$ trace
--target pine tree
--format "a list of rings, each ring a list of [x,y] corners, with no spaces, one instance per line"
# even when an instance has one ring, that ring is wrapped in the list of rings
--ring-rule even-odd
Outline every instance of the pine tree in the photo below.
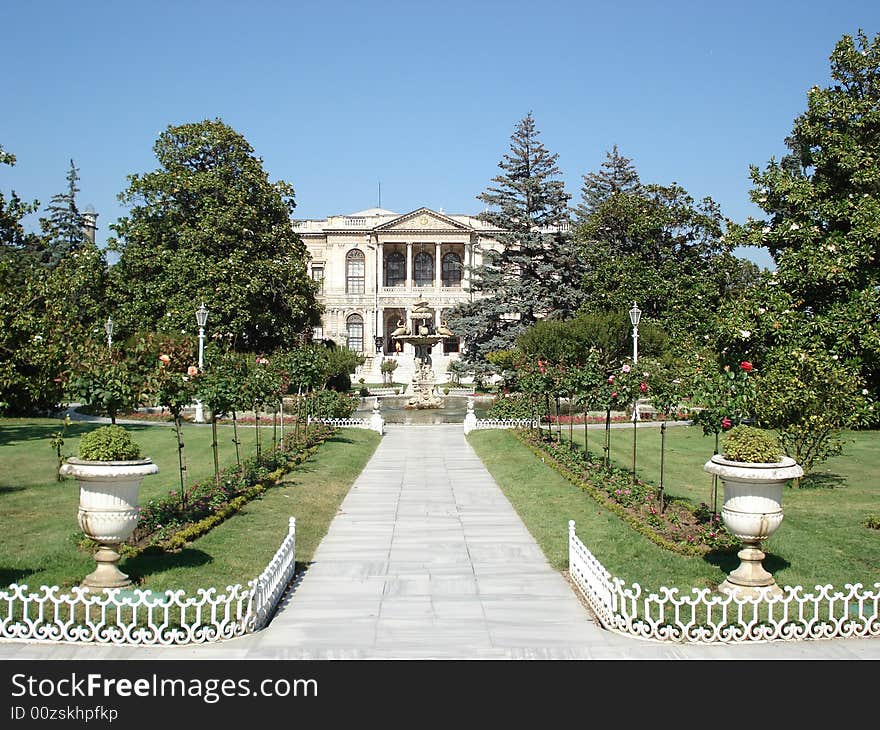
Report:
[[[39,220],[44,240],[40,243],[39,258],[45,264],[53,268],[66,256],[82,247],[87,238],[83,229],[84,219],[77,206],[76,195],[79,191],[77,184],[80,176],[73,160],[70,160],[70,168],[67,175],[67,190],[52,197],[46,209],[48,216]]]
[[[572,275],[577,259],[576,251],[567,232],[569,224],[568,204],[570,197],[565,191],[557,163],[558,155],[550,153],[543,144],[530,112],[516,127],[511,139],[510,153],[503,155],[499,167],[502,171],[478,198],[488,207],[479,217],[502,231],[495,237],[502,250],[484,250],[482,263],[471,270],[471,290],[482,295],[450,312],[450,323],[454,330],[462,333],[466,343],[464,358],[477,369],[478,377],[486,368],[486,355],[493,351],[511,349],[518,335],[537,321],[548,316],[568,316],[578,307],[569,281],[576,283],[577,277]]]
[[[619,153],[616,143],[610,151],[606,153],[606,160],[602,164],[598,172],[591,172],[583,176],[583,185],[581,190],[582,202],[574,211],[578,219],[581,223],[589,218],[603,203],[616,194],[637,191],[641,184],[638,173],[631,159],[623,156]]]

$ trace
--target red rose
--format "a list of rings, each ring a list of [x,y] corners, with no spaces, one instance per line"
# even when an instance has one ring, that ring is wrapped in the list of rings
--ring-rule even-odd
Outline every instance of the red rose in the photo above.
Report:
[[[727,430],[727,429],[731,428],[732,424],[731,420],[726,417],[722,419],[721,424],[723,430]]]
[[[647,383],[643,382],[642,382],[639,387],[642,393],[646,393],[648,389]]]
[[[751,372],[753,368],[753,366],[750,362],[746,361],[742,361],[740,364],[740,368],[746,372]]]
[[[611,393],[611,398],[617,398],[618,394],[617,391],[615,391]]]

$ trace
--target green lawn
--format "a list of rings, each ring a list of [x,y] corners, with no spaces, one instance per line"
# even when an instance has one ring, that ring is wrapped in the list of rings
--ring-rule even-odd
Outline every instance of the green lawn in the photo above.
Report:
[[[505,430],[473,431],[468,438],[556,569],[567,569],[567,520],[576,520],[578,536],[615,577],[653,589],[664,585],[682,588],[715,586],[739,563],[734,553],[711,554],[705,558],[681,556],[652,544],[547,466]],[[844,454],[821,465],[814,477],[805,481],[802,489],[786,489],[783,494],[784,521],[777,532],[764,546],[768,556],[764,563],[781,585],[803,585],[832,584],[839,587],[855,582],[871,585],[880,581],[880,531],[867,529],[860,524],[869,513],[880,511],[880,432],[847,433],[848,442]],[[667,428],[664,482],[669,495],[712,504],[712,477],[701,468],[713,453],[714,441],[695,427]],[[659,475],[660,430],[644,428],[637,433],[637,472],[643,479],[656,483]],[[611,455],[622,467],[632,466],[632,429],[612,429]],[[591,450],[601,452],[602,430],[589,430]],[[576,443],[583,444],[583,430],[574,429]],[[720,511],[724,491],[719,486],[717,506]]]
[[[143,555],[122,562],[121,569],[143,580],[142,587],[156,589],[219,586],[250,580],[262,571],[286,534],[288,516],[298,517],[297,560],[307,561],[336,510],[336,506],[377,445],[380,436],[369,431],[352,429],[338,432],[314,456],[287,476],[283,486],[271,489],[237,515],[175,555]],[[50,419],[0,419],[0,580],[0,587],[16,581],[37,589],[40,585],[74,585],[95,567],[93,559],[76,548],[78,491],[75,480],[56,481],[56,457],[49,443],[51,432],[58,429],[58,421]],[[176,439],[172,427],[149,424],[128,425],[145,454],[155,460],[161,471],[144,479],[140,494],[141,503],[179,488]],[[187,424],[183,431],[189,484],[210,477],[213,472],[210,426]],[[219,428],[221,467],[236,461],[231,426]],[[75,454],[81,434],[100,424],[75,424],[68,428],[63,454]],[[253,451],[255,428],[251,425],[239,429],[243,456]],[[261,429],[264,447],[271,446],[272,427]]]

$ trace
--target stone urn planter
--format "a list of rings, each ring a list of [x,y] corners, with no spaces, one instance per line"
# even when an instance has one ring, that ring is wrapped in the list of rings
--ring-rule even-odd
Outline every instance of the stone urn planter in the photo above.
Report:
[[[81,458],[84,452],[81,445],[80,458],[69,457],[60,470],[61,475],[75,477],[80,491],[78,524],[86,536],[99,544],[94,556],[98,567],[81,582],[82,587],[93,589],[119,588],[131,585],[131,579],[118,568],[120,545],[130,537],[138,523],[138,492],[144,477],[159,472],[158,467],[150,458],[93,459]],[[98,429],[82,438],[84,445],[88,437],[102,430]],[[103,455],[113,455],[113,451],[104,450]],[[117,453],[131,455],[131,449]],[[118,438],[119,430],[112,434]],[[103,428],[121,429],[116,426]],[[135,445],[134,453],[139,451]]]
[[[782,595],[773,577],[762,565],[765,554],[760,548],[762,542],[773,535],[783,520],[782,489],[791,480],[803,475],[803,469],[790,457],[781,456],[775,461],[743,461],[731,458],[729,454],[713,455],[704,466],[704,470],[719,477],[722,483],[724,495],[721,515],[725,528],[745,544],[738,554],[740,564],[719,587],[719,591],[726,593],[736,592],[739,597],[756,598],[762,595]]]

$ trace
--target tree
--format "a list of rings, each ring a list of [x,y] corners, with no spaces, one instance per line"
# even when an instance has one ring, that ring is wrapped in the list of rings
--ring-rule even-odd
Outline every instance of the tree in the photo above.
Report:
[[[581,297],[589,311],[626,311],[635,299],[643,311],[666,329],[675,342],[711,332],[713,325],[711,314],[728,292],[741,287],[752,271],[743,262],[732,255],[732,246],[723,235],[723,220],[719,206],[709,196],[698,202],[679,185],[642,184],[630,160],[619,155],[615,148],[603,165],[604,170],[585,176],[575,235],[582,249],[584,272]]]
[[[611,151],[606,153],[606,160],[602,163],[600,170],[583,176],[583,185],[581,190],[582,202],[575,210],[576,216],[580,222],[585,222],[607,201],[617,194],[637,191],[641,185],[638,173],[631,159],[623,156],[619,153],[617,145],[614,145]]]
[[[735,243],[767,247],[777,264],[775,276],[765,276],[760,287],[730,314],[737,319],[737,328],[751,333],[741,353],[771,350],[781,332],[803,343],[822,343],[825,350],[858,368],[876,397],[880,389],[880,238],[880,83],[880,33],[871,40],[860,30],[855,37],[844,35],[830,55],[832,83],[826,87],[813,86],[807,93],[807,110],[795,119],[793,130],[785,141],[790,152],[779,161],[772,157],[763,171],[754,165],[749,168],[753,185],[750,197],[767,215],[767,220],[750,219],[730,230]],[[790,306],[771,311],[762,300],[776,288],[790,297]]]
[[[31,256],[22,252],[0,257],[0,354],[0,401],[7,402],[10,412],[21,415],[43,413],[56,409],[65,399],[65,385],[72,367],[82,358],[81,345],[103,331],[100,323],[105,315],[104,283],[106,278],[106,262],[102,252],[90,243],[48,271]]]
[[[484,249],[482,263],[471,270],[471,289],[480,295],[471,302],[458,306],[448,314],[453,331],[461,332],[465,341],[463,356],[471,364],[480,364],[475,373],[477,379],[486,374],[486,356],[490,351],[510,349],[516,337],[537,321],[551,315],[568,316],[577,308],[576,293],[568,283],[578,278],[572,276],[576,252],[567,234],[569,196],[565,191],[557,164],[558,155],[549,153],[541,141],[533,118],[530,112],[516,127],[511,139],[510,153],[503,156],[499,166],[502,171],[479,198],[488,208],[478,217],[503,231],[496,236],[502,250]]]
[[[110,227],[118,235],[107,243],[121,255],[112,271],[115,297],[120,309],[114,316],[122,332],[138,330],[193,333],[195,328],[194,306],[204,301],[210,313],[208,327],[226,335],[231,346],[238,351],[267,352],[296,341],[318,323],[319,313],[314,284],[307,275],[308,252],[292,227],[290,217],[294,204],[292,187],[284,181],[270,183],[259,158],[245,138],[218,119],[168,127],[153,146],[160,167],[143,175],[130,175],[128,188],[119,196],[121,201],[132,205],[131,212]]]
[[[794,459],[808,475],[816,465],[842,452],[843,444],[840,434],[841,429],[863,426],[875,419],[874,406],[866,396],[859,374],[843,361],[831,358],[819,347],[803,349],[796,347],[779,347],[768,353],[765,366],[756,378],[755,416],[759,425],[776,431],[786,455]]]
[[[11,258],[15,254],[31,247],[34,242],[34,236],[26,232],[22,224],[23,218],[39,209],[39,200],[29,203],[22,201],[15,191],[11,191],[8,200],[2,191],[0,191],[0,254],[4,258]],[[0,165],[15,166],[16,158],[13,154],[5,151],[0,144]]]
[[[39,220],[43,236],[36,254],[43,264],[53,268],[66,256],[82,247],[88,240],[83,229],[84,219],[78,208],[76,201],[76,194],[79,190],[77,183],[79,179],[78,169],[74,166],[74,161],[70,159],[70,168],[67,175],[67,191],[53,196],[46,210],[48,215]]]

